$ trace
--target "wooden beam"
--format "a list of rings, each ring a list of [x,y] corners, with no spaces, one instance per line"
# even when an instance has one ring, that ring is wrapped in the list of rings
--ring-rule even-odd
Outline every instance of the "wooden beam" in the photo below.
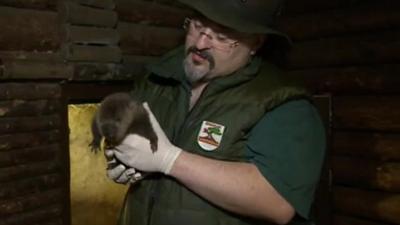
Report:
[[[0,117],[0,134],[6,134],[20,132],[18,133],[26,132],[30,132],[40,130],[49,130],[54,129],[60,126],[61,122],[60,115],[56,114],[55,115],[41,116],[35,117],[34,119],[31,117],[18,117],[12,118],[4,117],[6,118]]]
[[[62,22],[77,25],[88,25],[100,27],[106,27],[111,28],[116,25],[118,20],[117,15],[114,11],[94,8],[81,5],[77,3],[69,1],[62,1],[59,5],[59,10],[60,18],[64,21]]]
[[[47,99],[60,98],[61,94],[61,88],[59,84],[45,83],[22,83],[11,82],[7,83],[0,83],[0,100],[4,100],[23,99],[28,100],[43,99]]]
[[[400,161],[400,151],[398,150],[400,147],[400,134],[394,133],[381,133],[359,132],[347,132],[337,131],[333,132],[332,141],[332,146],[333,154],[338,155],[345,156],[349,156],[361,158],[384,161]]]
[[[162,27],[157,27],[134,24],[124,23],[119,23],[117,28],[121,36],[121,40],[120,44],[123,54],[132,55],[137,55],[156,56],[161,55],[165,53],[175,47],[184,43],[184,33],[183,29],[178,29]]]
[[[288,72],[288,76],[289,76],[303,80],[309,90],[318,93],[325,93],[325,92],[342,94],[379,93],[400,93],[400,88],[399,90],[400,82],[400,64],[389,64],[387,65],[355,66],[332,68],[314,68],[298,70],[293,70]]]
[[[59,61],[51,61],[23,60],[16,59],[12,60],[3,60],[3,72],[0,76],[0,80],[15,79],[31,79],[37,80],[44,79],[48,80],[50,79],[61,80],[66,80],[71,78],[73,74],[73,66],[67,63]]]
[[[34,210],[42,207],[56,204],[58,202],[63,202],[63,197],[65,190],[61,188],[45,191],[41,193],[34,193],[36,194],[4,200],[0,200],[0,216],[8,216],[14,214],[19,213],[30,210]]]
[[[374,160],[369,160],[351,157],[339,157],[337,156],[332,158],[333,181],[338,184],[345,185],[362,188],[370,189],[374,189],[391,192],[400,192],[400,163],[394,162],[381,162]]]
[[[33,116],[37,116],[53,114],[59,111],[61,106],[59,101],[55,100],[36,100],[32,101],[20,100],[14,100],[12,101],[0,101],[0,116],[5,117],[16,117]]]
[[[54,130],[50,131],[43,131],[32,133],[13,134],[7,135],[0,135],[0,151],[6,150],[30,148],[42,146],[46,146],[58,143],[61,139],[59,130]]]
[[[69,103],[73,104],[77,102],[89,102],[94,103],[99,102],[106,96],[112,93],[120,91],[131,91],[133,86],[133,81],[131,82],[125,82],[119,83],[115,82],[111,84],[107,84],[103,83],[104,84],[94,83],[68,83],[63,85],[63,92],[69,102]]]
[[[116,46],[103,46],[85,45],[81,45],[69,44],[63,47],[63,52],[64,58],[69,61],[74,62],[92,62],[113,63],[118,63],[121,61],[122,57],[120,48]]]
[[[0,7],[0,26],[2,29],[0,33],[0,51],[15,51],[19,50],[32,51],[53,51],[58,49],[61,44],[61,40],[59,27],[57,21],[57,13],[48,11],[43,11],[23,9],[8,7]]]
[[[165,5],[154,2],[145,1],[139,0],[116,0],[116,9],[120,21],[140,24],[147,25],[163,26],[178,27],[182,27],[183,23],[185,17],[189,17],[193,15],[193,12],[187,9],[178,8],[170,5]]]
[[[83,26],[65,25],[65,31],[66,41],[70,43],[81,44],[86,44],[109,45],[117,45],[120,39],[119,34],[115,29],[109,28],[103,28]]]
[[[108,80],[112,81],[131,80],[135,77],[121,65],[119,64],[105,63],[76,63],[75,66],[74,76],[73,80],[78,81],[104,81]]]
[[[381,192],[370,191],[359,189],[344,187],[334,187],[334,207],[336,211],[345,214],[373,220],[396,224],[400,224],[400,194],[396,194]]]
[[[44,174],[50,174],[60,172],[61,168],[61,167],[60,163],[53,159],[52,160],[32,163],[28,164],[23,164],[12,167],[0,168],[1,173],[0,176],[0,182],[2,183],[9,182],[13,180],[21,179],[29,177],[32,177]]]
[[[53,0],[1,0],[0,3],[0,5],[13,7],[20,8],[38,9],[43,10],[48,10],[55,11],[57,7],[57,1]]]
[[[393,95],[389,96],[340,96],[333,98],[333,126],[337,129],[365,129],[373,131],[400,131],[400,119],[399,115],[400,111],[400,96]]]
[[[7,216],[9,217],[4,218],[0,221],[0,225],[11,225],[26,224],[45,225],[43,221],[51,221],[55,219],[55,218],[59,218],[61,217],[64,210],[64,206],[60,204],[53,204],[55,205],[51,205],[34,209],[21,213],[13,215]],[[64,223],[59,223],[60,225]]]
[[[400,50],[400,31],[384,31],[366,35],[360,35],[348,37],[341,37],[321,39],[295,43],[294,47],[288,56],[288,64],[292,69],[297,68],[323,67],[344,66],[384,64],[398,63],[400,60],[400,56],[398,53]]]
[[[114,0],[71,0],[82,5],[92,6],[98,8],[110,9],[114,9],[115,5]]]
[[[5,151],[0,152],[0,166],[1,168],[32,163],[57,159],[61,151],[59,144],[51,144],[53,145],[42,146],[15,150]]]
[[[64,182],[63,178],[61,174],[53,173],[55,174],[50,174],[42,175],[34,177],[30,177],[23,179],[16,179],[7,183],[3,183],[0,187],[0,199],[10,198],[14,198],[31,194],[39,193],[47,190],[59,187],[63,187]]]
[[[400,16],[398,12],[400,7],[399,2],[393,1],[389,3],[384,1],[376,1],[372,2],[366,2],[354,7],[347,7],[342,9],[327,11],[316,11],[304,14],[283,17],[279,24],[280,30],[288,34],[292,39],[297,40],[315,39],[325,37],[354,34],[362,32],[367,32],[371,30],[388,30],[398,28],[400,23]]]

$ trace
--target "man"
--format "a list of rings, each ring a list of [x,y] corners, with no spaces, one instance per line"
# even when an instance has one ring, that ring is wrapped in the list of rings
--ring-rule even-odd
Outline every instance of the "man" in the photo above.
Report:
[[[187,32],[185,47],[175,49],[149,68],[150,72],[143,80],[135,82],[134,96],[144,101],[154,129],[158,137],[158,149],[153,154],[148,140],[137,135],[129,135],[120,146],[105,152],[110,157],[115,157],[132,169],[126,170],[124,164],[108,171],[109,177],[120,183],[132,181],[118,224],[149,224],[192,224],[264,224],[268,222],[279,224],[311,224],[310,210],[324,155],[324,129],[316,111],[310,103],[306,92],[292,83],[272,65],[262,60],[255,52],[272,37],[287,37],[272,28],[275,18],[281,7],[282,0],[206,0],[200,1],[180,0],[199,12],[198,16],[185,20]],[[141,179],[139,174],[134,171],[154,172]]]

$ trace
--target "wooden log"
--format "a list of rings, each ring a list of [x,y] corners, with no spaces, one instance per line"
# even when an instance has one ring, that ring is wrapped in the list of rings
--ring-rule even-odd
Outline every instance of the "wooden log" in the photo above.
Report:
[[[18,117],[33,116],[37,116],[53,114],[59,111],[60,107],[60,102],[53,100],[35,100],[31,101],[21,100],[15,100],[11,101],[0,101],[0,117]]]
[[[53,51],[59,48],[61,43],[60,31],[57,22],[57,15],[55,12],[20,9],[9,7],[0,7],[0,26],[2,30],[0,33],[0,51],[14,51],[18,50],[33,51]]]
[[[36,147],[43,145],[48,145],[53,144],[60,140],[60,134],[59,130],[53,130],[51,131],[46,131],[30,133],[3,135],[0,136],[0,151],[8,150],[13,149]]]
[[[41,130],[49,130],[57,128],[61,125],[61,120],[60,115],[57,114],[53,115],[43,116],[33,117],[35,118],[30,117],[4,118],[0,117],[0,134],[4,134],[29,132]]]
[[[333,106],[334,110],[333,115],[333,126],[338,129],[366,129],[376,131],[400,131],[400,119],[399,115],[400,111],[400,96],[342,96],[333,98]]]
[[[0,225],[10,225],[31,224],[43,224],[43,221],[54,220],[53,218],[60,218],[64,210],[64,206],[60,204],[53,204],[55,205],[51,205],[34,209],[19,214],[13,215],[8,216],[10,217],[2,218],[0,221]]]
[[[60,85],[56,84],[46,83],[19,83],[11,82],[9,83],[0,83],[0,98],[1,100],[24,99],[28,100],[41,99],[45,98],[48,99],[56,98],[60,98],[61,94],[61,90]]]
[[[26,179],[21,179],[4,183],[0,187],[0,199],[13,198],[31,194],[43,192],[43,191],[64,186],[64,179],[61,174],[47,174],[42,176],[34,177],[30,177]]]
[[[364,219],[359,219],[359,218],[342,215],[335,215],[333,219],[333,221],[332,225],[391,225],[389,224],[379,222],[375,222]]]
[[[120,39],[119,34],[115,29],[107,28],[103,28],[83,26],[67,25],[66,24],[65,29],[66,41],[70,43],[81,44],[86,44],[109,45],[117,45]]]
[[[119,64],[103,63],[76,63],[75,66],[74,76],[73,80],[80,81],[87,81],[112,80],[116,81],[121,80],[133,80],[133,75],[124,70],[123,66]]]
[[[58,161],[54,160],[49,160],[51,161],[46,161],[42,162],[26,164],[20,165],[13,167],[0,168],[0,182],[2,183],[9,182],[14,180],[23,179],[28,177],[32,177],[41,175],[46,174],[60,173],[61,169],[61,165]]]
[[[87,25],[101,27],[107,27],[111,28],[115,26],[118,20],[117,15],[114,11],[94,8],[80,5],[74,2],[68,1],[62,1],[59,5],[59,13],[60,17],[64,23],[67,23],[77,25]]]
[[[57,159],[60,155],[61,149],[57,143],[52,145],[44,146],[16,150],[4,151],[0,151],[0,167],[9,167],[24,164],[44,161]]]
[[[327,93],[325,92],[344,94],[359,93],[400,93],[400,77],[396,74],[400,74],[400,64],[390,64],[388,65],[356,66],[333,68],[325,68],[294,70],[288,72],[288,76],[295,77],[303,80],[307,87],[315,93]]]
[[[1,76],[0,74],[0,79],[47,79],[45,80],[52,79],[70,79],[72,76],[73,66],[64,62],[59,61],[53,62],[55,61],[41,61],[19,60],[3,60],[4,63],[3,68],[3,72]]]
[[[399,224],[400,222],[400,194],[391,194],[383,192],[376,192],[359,189],[343,187],[334,187],[334,207],[337,212],[355,216],[384,222],[388,223]]]
[[[99,102],[106,96],[112,93],[120,91],[132,91],[132,82],[123,82],[119,83],[114,83],[102,83],[98,84],[90,83],[85,84],[83,83],[68,83],[63,86],[63,91],[68,98],[70,103],[81,102],[89,102],[94,103]],[[90,90],[90,92],[86,91],[83,94],[82,90]]]
[[[93,62],[114,63],[118,63],[122,60],[121,52],[120,48],[115,46],[102,46],[80,45],[70,44],[65,46],[63,50],[65,60],[76,62]]]
[[[376,189],[384,191],[393,192],[400,192],[400,163],[392,163],[388,162],[384,163],[374,160],[370,160],[348,157],[336,157],[338,156],[332,158],[333,180],[334,182],[339,184],[363,188],[370,189]]]
[[[337,10],[310,12],[311,13],[283,17],[279,25],[280,30],[288,34],[292,39],[296,40],[315,39],[323,37],[345,35],[353,34],[363,32],[367,32],[371,30],[386,30],[399,28],[400,20],[400,16],[398,12],[400,7],[399,3],[395,1],[391,1],[390,3],[383,1],[365,2],[353,8],[346,7],[346,8]]]
[[[122,63],[126,73],[131,75],[132,77],[137,76],[142,76],[148,73],[146,66],[148,64],[155,61],[158,57],[141,56],[133,55],[123,55],[123,58]]]
[[[39,208],[44,206],[48,206],[63,201],[63,196],[66,190],[63,188],[59,188],[57,189],[50,190],[40,193],[36,193],[32,195],[24,196],[0,201],[0,216],[5,216],[30,210]]]
[[[20,8],[38,9],[43,10],[48,10],[55,11],[57,7],[57,1],[51,0],[1,0],[0,3],[0,5],[13,7]]]
[[[160,27],[156,27],[134,24],[123,23],[119,23],[117,28],[121,36],[121,40],[120,44],[123,54],[132,55],[159,56],[163,54],[175,47],[184,43],[184,33],[183,29],[179,29]]]
[[[193,11],[185,9],[179,8],[169,5],[158,4],[154,2],[145,1],[139,0],[116,0],[116,9],[120,21],[133,23],[147,25],[163,26],[178,27],[182,27],[185,17],[190,17],[193,15]]]
[[[348,37],[339,37],[314,40],[296,43],[293,49],[288,55],[288,65],[292,68],[322,67],[343,66],[353,66],[357,64],[383,64],[396,63],[400,61],[400,56],[398,53],[400,50],[400,31],[383,31],[368,35],[360,35]]]
[[[92,6],[98,8],[110,9],[114,9],[115,5],[114,0],[73,0],[73,1],[82,5]]]
[[[332,149],[334,154],[337,155],[349,156],[362,158],[379,160],[384,161],[400,161],[400,151],[398,151],[400,144],[400,134],[392,133],[388,133],[344,132],[337,131],[333,133],[332,142]]]

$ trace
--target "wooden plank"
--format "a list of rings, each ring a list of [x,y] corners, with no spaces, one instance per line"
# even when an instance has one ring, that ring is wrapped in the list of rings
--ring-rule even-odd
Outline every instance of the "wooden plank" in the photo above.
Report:
[[[158,56],[163,54],[175,47],[184,43],[184,33],[183,29],[178,29],[162,27],[157,27],[134,24],[124,23],[118,23],[118,31],[120,32],[121,38],[120,44],[123,54],[132,55]]]
[[[362,188],[370,189],[374,189],[391,192],[400,192],[400,163],[396,162],[381,162],[374,160],[361,159],[357,158],[349,157],[339,157],[337,156],[332,158],[333,177],[333,181],[338,184],[345,185]]]
[[[84,26],[66,25],[65,28],[66,41],[70,43],[81,44],[88,44],[111,45],[117,45],[120,39],[119,34],[115,29],[107,28],[90,27]]]
[[[73,71],[73,66],[67,63],[59,61],[41,61],[19,60],[3,60],[3,72],[0,79],[43,79],[68,79],[72,77]]]
[[[20,100],[14,100],[10,101],[0,101],[0,117],[19,117],[19,116],[23,117],[28,116],[37,116],[53,114],[59,110],[61,106],[59,101],[53,100],[36,100],[32,101]]]
[[[55,11],[57,7],[57,1],[51,0],[1,0],[0,3],[0,5],[21,8],[37,9],[42,10],[48,10]]]
[[[147,25],[163,26],[178,27],[182,27],[185,17],[190,17],[193,15],[193,11],[185,9],[175,7],[175,6],[159,4],[154,2],[138,0],[116,0],[116,9],[120,21],[133,23]]]
[[[326,92],[343,94],[362,93],[400,93],[400,75],[400,64],[390,64],[386,65],[356,66],[330,68],[315,68],[288,71],[288,75],[303,80],[307,87],[315,93],[326,93]]]
[[[356,35],[348,37],[339,37],[313,40],[295,43],[294,47],[288,56],[288,63],[291,68],[326,67],[339,66],[351,66],[367,64],[369,65],[374,64],[396,63],[400,61],[400,56],[398,53],[400,50],[400,31],[384,31],[366,35]]]
[[[3,183],[13,181],[20,179],[24,179],[24,178],[37,176],[45,174],[60,173],[61,167],[61,163],[54,160],[49,160],[51,161],[47,161],[27,164],[23,164],[12,167],[0,168],[0,182]]]
[[[51,205],[30,210],[22,213],[16,214],[14,214],[0,220],[0,225],[15,225],[28,224],[32,225],[35,224],[40,225],[38,224],[43,225],[44,221],[50,221],[54,220],[54,218],[60,218],[63,212],[64,208],[63,209],[64,206],[60,204],[53,204],[55,205]]]
[[[292,39],[297,40],[314,39],[323,37],[345,35],[353,34],[363,32],[367,32],[371,30],[386,30],[399,28],[400,20],[399,10],[400,6],[399,2],[395,1],[390,1],[390,3],[383,1],[376,1],[372,2],[366,2],[356,6],[357,7],[347,7],[343,9],[326,11],[316,11],[305,14],[296,15],[283,17],[280,21],[279,26],[280,30],[288,34]]]
[[[26,100],[41,99],[45,98],[48,99],[56,98],[60,98],[61,94],[61,90],[60,85],[56,84],[46,83],[21,83],[10,82],[6,83],[0,83],[0,100],[24,99]]]
[[[374,222],[369,220],[353,217],[342,215],[335,215],[333,220],[333,224],[331,225],[390,225],[390,224],[379,222]]]
[[[26,117],[6,118],[0,117],[0,133],[3,134],[29,132],[41,130],[49,130],[54,129],[60,126],[61,122],[60,115],[56,114],[54,115],[43,116],[33,117],[35,118],[30,117]]]
[[[121,80],[132,80],[133,76],[129,71],[124,70],[123,66],[119,64],[103,63],[76,63],[75,66],[74,76],[73,80],[80,81],[87,81],[112,80],[116,81]]]
[[[0,216],[6,216],[11,215],[16,213],[20,213],[25,211],[39,208],[44,206],[48,206],[62,201],[65,190],[61,188],[58,188],[40,193],[36,193],[32,195],[25,196],[12,199],[0,200]]]
[[[43,191],[63,186],[63,178],[61,174],[54,173],[56,174],[48,174],[35,177],[29,177],[25,179],[17,179],[10,181],[6,183],[2,183],[0,187],[0,199],[5,199],[14,198],[22,196],[27,195],[43,192]]]
[[[400,147],[400,134],[396,133],[381,133],[359,132],[343,132],[337,131],[333,133],[332,142],[332,146],[333,154],[338,155],[357,157],[362,158],[369,159],[373,159],[383,161],[400,161],[400,151],[398,150]]]
[[[114,63],[118,63],[122,60],[121,52],[120,48],[116,46],[100,46],[82,45],[78,45],[70,44],[65,46],[63,50],[64,58],[69,61],[78,62],[93,62]]]
[[[0,33],[0,51],[14,51],[18,50],[33,51],[53,51],[58,49],[61,44],[60,32],[57,21],[57,13],[48,11],[40,11],[36,10],[20,9],[9,7],[0,7],[0,26],[2,29]]]
[[[94,8],[80,5],[74,2],[68,1],[62,1],[59,5],[59,14],[64,23],[67,23],[77,25],[88,25],[100,27],[107,27],[111,28],[116,25],[118,20],[117,15],[114,11]]]
[[[342,187],[334,187],[334,207],[337,212],[373,220],[396,224],[400,224],[400,194],[394,194],[390,193],[369,191],[365,190],[352,188]]]
[[[116,83],[97,83],[99,84],[89,83],[86,84],[82,83],[68,83],[63,85],[63,92],[65,96],[68,96],[69,103],[73,104],[77,102],[90,102],[92,103],[99,102],[106,96],[112,93],[120,91],[131,91],[133,86],[133,82],[118,82]],[[91,90],[89,92],[85,90]]]
[[[7,135],[1,135],[0,138],[0,151],[8,150],[13,149],[17,149],[35,147],[41,146],[45,145],[45,146],[57,143],[61,138],[60,131],[58,130],[53,130],[51,131],[44,131],[32,133],[13,134]]]
[[[82,5],[92,6],[94,7],[108,9],[114,9],[115,5],[114,0],[73,0],[73,1]]]
[[[5,167],[9,167],[23,164],[39,162],[44,161],[57,159],[61,151],[59,144],[52,144],[52,145],[21,149],[16,150],[14,149],[7,151],[0,151],[0,168]]]
[[[400,131],[400,119],[399,115],[400,111],[400,96],[394,96],[342,96],[333,98],[333,106],[334,110],[333,115],[333,126],[337,129],[366,129],[376,131]]]

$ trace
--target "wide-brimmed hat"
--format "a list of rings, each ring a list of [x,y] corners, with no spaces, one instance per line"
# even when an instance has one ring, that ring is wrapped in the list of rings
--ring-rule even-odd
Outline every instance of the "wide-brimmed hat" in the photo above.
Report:
[[[289,37],[275,28],[277,17],[280,13],[283,6],[284,0],[178,0],[181,2],[196,10],[209,19],[217,23],[233,29],[240,32],[262,34],[273,34],[285,39],[291,44],[291,41]]]

